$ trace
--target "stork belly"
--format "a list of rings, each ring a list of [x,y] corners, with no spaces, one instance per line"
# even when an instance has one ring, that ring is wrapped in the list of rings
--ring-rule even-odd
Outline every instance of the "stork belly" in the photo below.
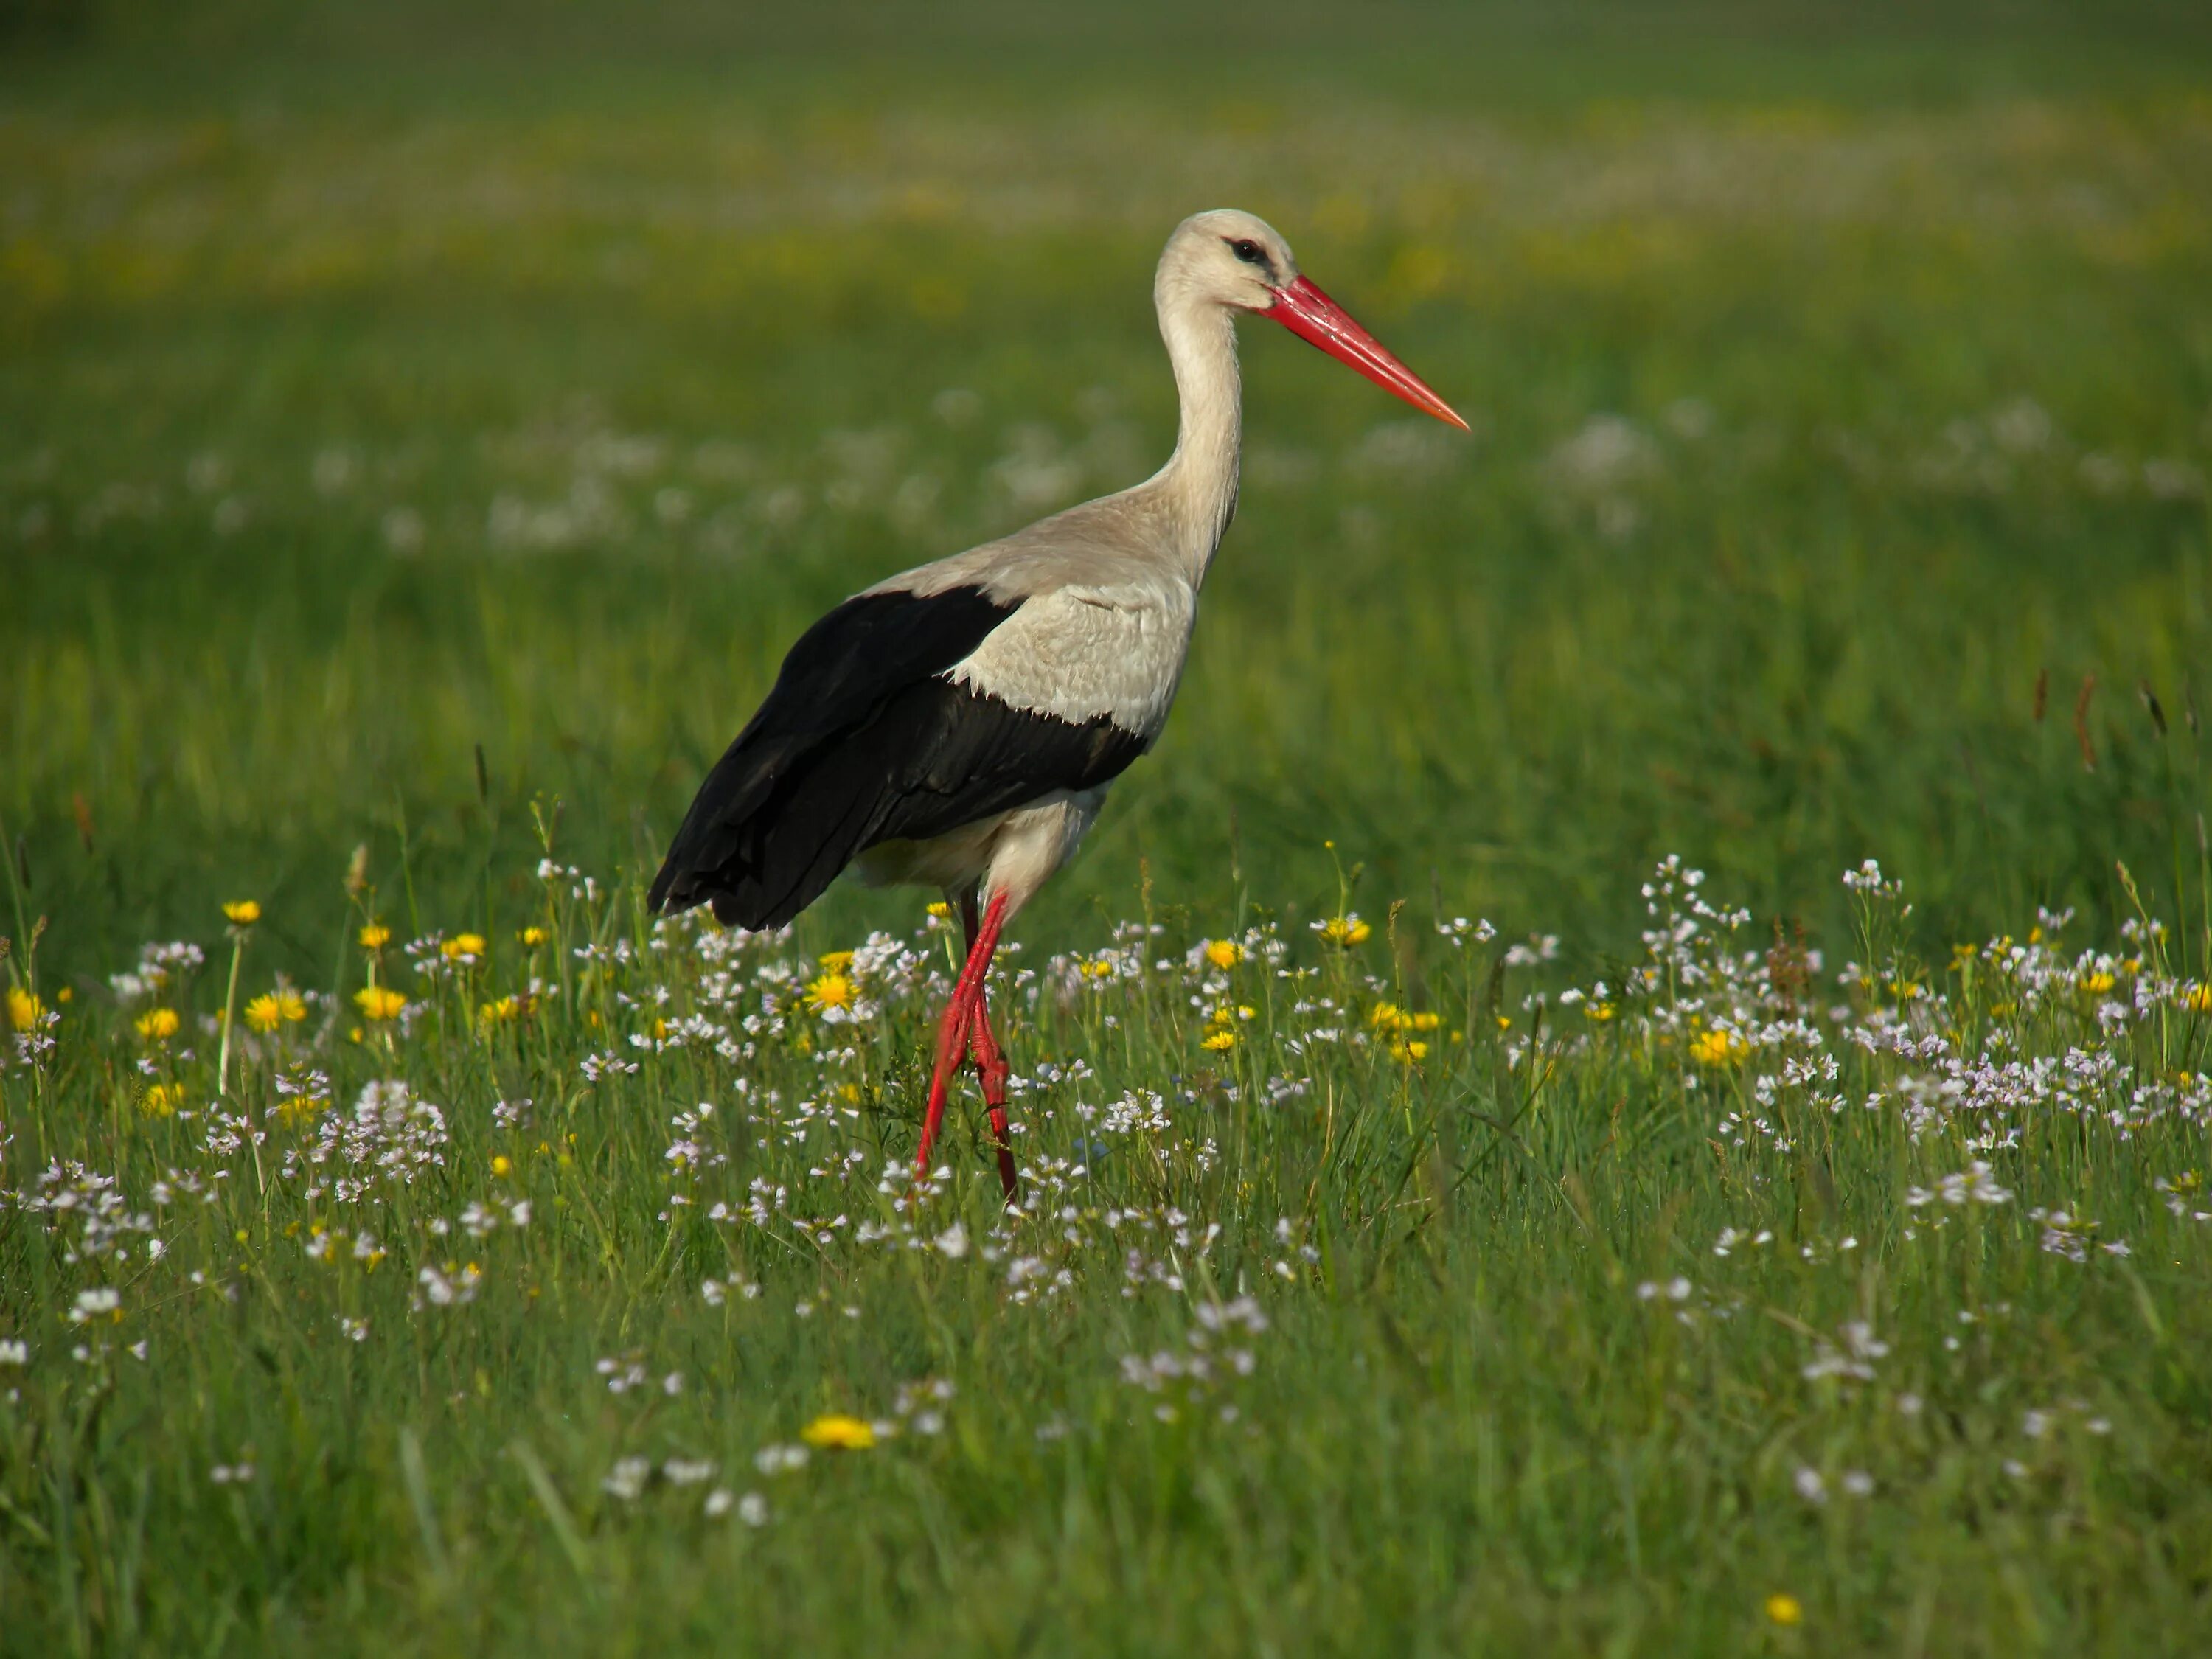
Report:
[[[1107,786],[1088,790],[1052,793],[1017,809],[983,818],[927,840],[890,840],[867,849],[854,862],[854,874],[866,885],[915,884],[955,891],[980,884],[985,899],[1004,891],[1011,908],[1018,908],[1074,852],[1103,805]]]

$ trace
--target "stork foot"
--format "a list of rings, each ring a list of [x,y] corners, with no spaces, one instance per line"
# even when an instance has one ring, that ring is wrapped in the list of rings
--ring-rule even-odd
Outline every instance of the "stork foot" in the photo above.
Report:
[[[975,1054],[998,1147],[1002,1184],[1012,1203],[1016,1184],[1004,1106],[1006,1065],[989,1030],[983,1004],[985,978],[1006,916],[1006,899],[1002,894],[994,896],[977,923],[972,896],[963,900],[963,920],[968,923],[969,947],[966,959],[940,1022],[932,1082],[916,1161],[916,1180],[926,1180],[951,1078],[970,1053]],[[984,1034],[979,1048],[975,1033],[980,1023]]]
[[[1018,1179],[1011,1144],[1009,1119],[1006,1105],[1009,1065],[991,1027],[984,994],[980,985],[968,1038],[969,1056],[973,1059],[986,1103],[1006,1204],[1011,1207],[1018,1200]]]

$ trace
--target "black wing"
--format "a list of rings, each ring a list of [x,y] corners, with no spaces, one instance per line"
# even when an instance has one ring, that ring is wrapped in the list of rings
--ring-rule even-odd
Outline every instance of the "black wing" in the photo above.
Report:
[[[784,925],[811,902],[856,854],[885,840],[927,838],[1057,790],[1087,788],[1114,778],[1143,751],[1144,740],[1102,718],[1078,723],[1024,709],[942,678],[1018,608],[965,586],[932,595],[881,592],[849,599],[811,628],[788,653],[769,698],[706,778],[648,895],[652,908],[678,910],[710,902],[719,921],[755,929]]]

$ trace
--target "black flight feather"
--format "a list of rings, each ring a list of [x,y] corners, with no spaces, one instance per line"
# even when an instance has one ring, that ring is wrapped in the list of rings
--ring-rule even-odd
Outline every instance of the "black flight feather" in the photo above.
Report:
[[[1058,790],[1087,788],[1113,779],[1144,750],[1144,741],[1103,717],[1079,723],[1021,708],[942,678],[1018,608],[963,586],[927,596],[899,592],[860,595],[829,613],[793,646],[766,702],[710,773],[687,814],[648,896],[653,908],[679,909],[711,902],[719,920],[754,929],[782,926],[810,904],[858,854],[884,841],[928,838]]]

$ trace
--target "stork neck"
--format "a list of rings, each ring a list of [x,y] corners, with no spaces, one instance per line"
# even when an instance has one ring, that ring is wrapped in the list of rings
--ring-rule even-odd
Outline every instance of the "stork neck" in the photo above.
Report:
[[[1194,587],[1200,584],[1237,507],[1241,441],[1241,384],[1231,314],[1216,303],[1187,301],[1160,306],[1160,324],[1180,395],[1180,423],[1176,449],[1150,483],[1169,520],[1170,539]]]

